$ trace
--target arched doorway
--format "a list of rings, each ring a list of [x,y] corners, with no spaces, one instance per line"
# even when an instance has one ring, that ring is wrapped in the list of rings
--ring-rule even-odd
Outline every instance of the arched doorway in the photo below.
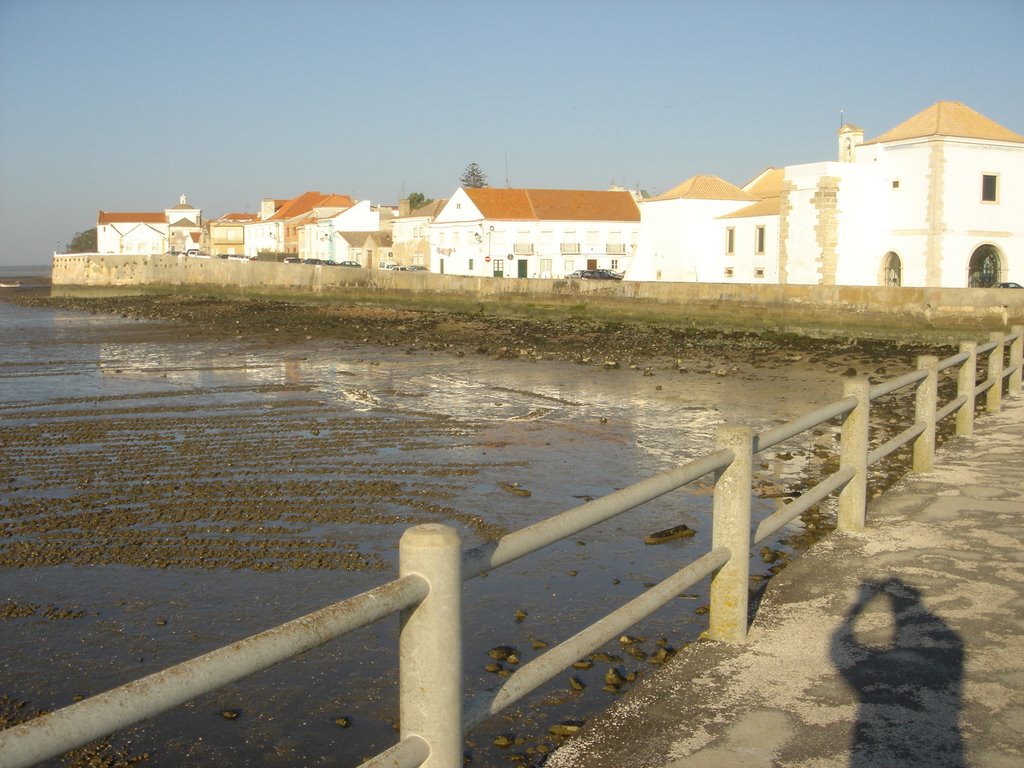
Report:
[[[989,243],[977,248],[971,256],[969,267],[968,287],[989,287],[999,282],[1001,273],[1001,261],[998,249]]]
[[[902,265],[900,257],[894,252],[891,251],[885,255],[883,270],[883,285],[890,287],[898,287],[902,285]]]

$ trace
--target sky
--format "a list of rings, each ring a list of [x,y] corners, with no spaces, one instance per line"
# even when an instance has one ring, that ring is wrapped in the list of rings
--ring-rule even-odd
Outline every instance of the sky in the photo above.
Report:
[[[491,186],[602,190],[614,185],[658,194],[697,174],[713,174],[741,186],[767,167],[835,159],[840,122],[858,124],[869,140],[939,100],[959,101],[1012,130],[1024,134],[1024,0],[861,0],[850,2],[795,0],[562,0],[468,1],[228,0],[0,0],[0,265],[44,263],[78,232],[95,226],[98,211],[159,211],[177,204],[182,194],[209,219],[234,211],[256,212],[263,197],[286,199],[314,189],[390,205],[414,191],[435,199],[450,197],[468,163],[478,163]]]

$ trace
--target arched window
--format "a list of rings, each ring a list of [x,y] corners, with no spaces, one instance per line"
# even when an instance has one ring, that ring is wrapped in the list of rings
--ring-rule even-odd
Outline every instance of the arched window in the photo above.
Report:
[[[894,252],[890,252],[886,254],[884,265],[884,274],[883,278],[885,286],[894,287],[902,286],[902,264],[899,256]]]
[[[968,287],[989,287],[999,282],[1001,273],[1001,260],[997,248],[989,243],[977,248],[971,256],[969,267]]]

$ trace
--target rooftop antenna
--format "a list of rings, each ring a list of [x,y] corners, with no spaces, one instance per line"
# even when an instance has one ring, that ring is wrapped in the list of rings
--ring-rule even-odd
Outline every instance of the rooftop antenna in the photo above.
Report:
[[[840,128],[845,124],[844,119],[844,114],[843,110],[840,110]]]
[[[508,169],[508,165],[507,150],[504,155],[505,163],[505,176],[506,188],[510,188]]]

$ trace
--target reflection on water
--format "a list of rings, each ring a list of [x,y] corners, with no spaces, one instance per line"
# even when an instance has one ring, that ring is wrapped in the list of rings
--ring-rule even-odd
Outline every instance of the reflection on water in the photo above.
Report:
[[[759,422],[764,407],[742,395],[723,400],[723,382],[710,377],[656,376],[555,362],[535,363],[349,347],[323,342],[268,349],[249,342],[117,341],[126,322],[118,318],[17,308],[0,303],[0,425],[4,427],[0,458],[0,552],[23,545],[40,554],[36,567],[0,568],[8,610],[2,616],[0,694],[53,708],[375,586],[393,576],[397,538],[412,521],[440,520],[457,526],[467,547],[496,532],[517,529],[690,459],[711,448],[715,427],[726,419]],[[355,763],[393,743],[395,621],[387,621],[145,724],[132,739],[154,753],[151,764],[212,763],[230,754],[233,765]],[[490,646],[514,644],[525,661],[633,596],[709,544],[707,482],[657,501],[466,585],[465,669],[472,691],[499,681],[484,669]],[[588,686],[582,694],[567,687],[568,671],[516,711],[513,730],[540,745],[550,724],[606,706],[610,694],[601,691],[606,665],[574,673]],[[658,639],[677,647],[700,633],[702,590],[662,609],[640,629],[651,653]],[[507,763],[487,733],[509,731],[509,721],[499,718],[471,736],[476,766]],[[652,548],[641,543],[646,534],[682,523],[697,529],[698,537]],[[623,655],[623,671],[650,671],[652,664]],[[245,716],[229,723],[215,714],[222,708],[240,708]],[[46,514],[59,516],[48,529],[31,523]],[[355,724],[344,731],[333,721],[343,715]],[[65,547],[63,558],[45,560],[55,546]],[[75,617],[57,621],[46,605]]]

